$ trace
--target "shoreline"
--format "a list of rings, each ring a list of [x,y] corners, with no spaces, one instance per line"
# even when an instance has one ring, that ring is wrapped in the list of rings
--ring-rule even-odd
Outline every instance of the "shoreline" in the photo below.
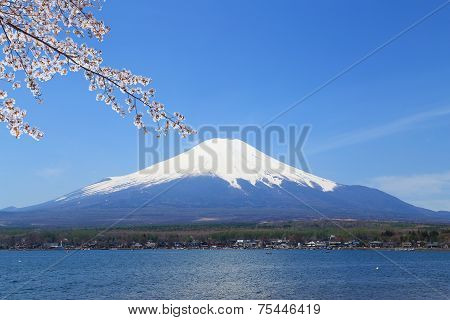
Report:
[[[239,248],[226,247],[222,248],[75,248],[53,249],[45,249],[41,248],[35,249],[0,249],[0,252],[9,251],[47,251],[60,252],[64,251],[68,252],[73,251],[156,251],[160,250],[173,251],[221,251],[225,250],[242,251],[246,250],[251,251],[264,251],[268,252],[275,251],[321,251],[325,252],[336,251],[384,251],[407,252],[413,252],[417,251],[424,252],[450,252],[450,248],[414,248],[410,249],[402,248],[370,248],[366,247],[356,248],[322,249],[316,248],[317,249],[303,248]]]

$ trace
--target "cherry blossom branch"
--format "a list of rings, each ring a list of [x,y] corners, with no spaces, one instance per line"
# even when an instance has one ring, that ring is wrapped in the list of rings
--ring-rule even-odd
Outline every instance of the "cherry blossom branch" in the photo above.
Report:
[[[77,2],[70,0],[58,0],[54,1],[38,0],[34,1],[24,0],[17,0],[12,2],[7,0],[0,0],[0,22],[4,35],[0,34],[0,44],[7,43],[3,48],[3,52],[6,56],[0,63],[0,79],[5,80],[11,83],[15,79],[16,71],[23,70],[26,75],[25,82],[35,97],[40,97],[40,90],[37,81],[49,81],[58,73],[65,76],[68,71],[76,72],[83,69],[86,79],[90,82],[89,91],[104,91],[97,94],[96,99],[103,102],[121,115],[125,115],[116,98],[116,89],[126,96],[125,103],[129,106],[128,113],[134,111],[134,126],[148,131],[142,121],[143,115],[137,112],[136,102],[141,103],[148,108],[147,112],[158,125],[157,132],[165,134],[170,127],[175,128],[184,136],[195,133],[190,127],[183,123],[184,116],[176,112],[172,115],[166,114],[164,105],[154,100],[155,89],[144,89],[150,84],[151,79],[133,74],[125,69],[119,70],[108,67],[102,66],[101,52],[74,41],[69,35],[63,40],[57,40],[56,36],[62,31],[83,38],[86,31],[88,36],[101,42],[105,34],[109,32],[109,28],[101,21],[96,19],[91,12],[84,12],[85,8],[101,7],[101,0],[81,0]],[[0,122],[6,122],[13,135],[19,137],[22,131],[29,133],[25,128],[30,128],[22,120],[25,113],[14,107],[14,102],[9,97],[0,108]],[[0,90],[0,99],[6,99],[7,93]],[[13,82],[13,88],[20,87],[20,82]],[[159,125],[161,120],[166,122],[164,126]],[[11,73],[6,69],[11,68]]]
[[[149,107],[153,107],[142,100],[142,99],[131,92],[127,91],[124,87],[119,85],[116,81],[96,71],[86,67],[82,64],[77,61],[71,56],[53,46],[47,42],[16,26],[11,23],[7,23],[7,25],[16,30],[28,36],[45,45],[54,51],[62,55],[72,62],[72,63],[77,65],[84,70],[102,78],[107,81],[111,83],[118,88],[124,90],[124,92],[136,100],[140,101],[140,102]],[[164,118],[168,120],[173,121],[172,119],[165,115]],[[0,23],[3,26],[1,22]]]

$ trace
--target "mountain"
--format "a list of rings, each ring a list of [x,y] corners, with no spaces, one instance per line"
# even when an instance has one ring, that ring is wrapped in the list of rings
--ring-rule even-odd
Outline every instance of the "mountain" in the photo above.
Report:
[[[349,219],[374,220],[442,221],[450,222],[450,215],[416,207],[378,190],[362,186],[353,186],[343,185],[308,173],[283,163],[236,139],[210,139],[179,155],[129,175],[108,178],[54,200],[34,206],[15,210],[11,212],[0,212],[0,225],[89,226],[108,225],[112,223],[128,224],[159,223],[189,223],[203,221],[226,222],[259,221],[274,221],[298,219]]]
[[[14,206],[9,206],[11,207],[7,207],[0,210],[0,212],[5,211],[6,213],[6,211],[10,212],[12,211],[16,211],[18,208]]]

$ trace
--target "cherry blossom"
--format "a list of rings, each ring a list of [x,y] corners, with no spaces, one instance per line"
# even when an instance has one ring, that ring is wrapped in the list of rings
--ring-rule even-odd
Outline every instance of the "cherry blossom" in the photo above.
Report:
[[[50,80],[59,75],[64,76],[71,72],[83,71],[88,84],[88,90],[96,92],[95,99],[109,106],[122,117],[129,113],[134,113],[134,126],[149,133],[149,127],[144,122],[144,113],[138,110],[143,108],[156,125],[157,135],[166,134],[171,127],[176,130],[184,137],[196,132],[184,123],[184,116],[177,112],[170,114],[166,112],[164,104],[155,100],[155,89],[150,86],[152,78],[136,75],[126,69],[116,69],[104,65],[101,51],[87,45],[83,39],[93,38],[101,42],[110,29],[103,22],[95,18],[94,12],[101,9],[102,0],[0,0],[0,43],[4,56],[0,63],[0,79],[14,90],[26,86],[40,103],[42,99],[40,84]],[[0,106],[0,122],[4,122],[12,135],[18,138],[25,133],[39,141],[44,134],[24,121],[26,111],[18,107],[15,101],[3,87],[0,91],[0,98],[3,102]]]

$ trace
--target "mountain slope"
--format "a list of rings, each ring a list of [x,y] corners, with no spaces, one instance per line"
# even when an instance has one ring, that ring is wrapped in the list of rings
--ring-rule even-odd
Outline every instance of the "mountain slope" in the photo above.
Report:
[[[156,164],[141,171],[125,176],[108,178],[96,184],[84,188],[68,197],[63,197],[57,200],[68,200],[91,195],[112,193],[131,188],[144,188],[182,178],[202,176],[212,176],[228,182],[231,187],[240,189],[241,187],[237,180],[244,180],[254,185],[259,182],[269,186],[279,185],[284,181],[290,181],[309,187],[320,188],[324,191],[331,191],[338,185],[334,182],[314,176],[296,168],[287,165],[275,159],[268,156],[249,145],[237,139],[230,140],[226,139],[211,139],[200,144],[190,150],[168,160]]]
[[[83,225],[106,225],[119,221],[125,224],[156,223],[182,223],[200,221],[253,221],[299,219],[322,219],[329,218],[338,219],[450,221],[448,215],[436,213],[432,211],[415,207],[378,190],[360,186],[346,186],[307,173],[268,156],[240,140],[214,139],[203,142],[190,150],[177,156],[130,175],[109,178],[54,200],[39,205],[0,214],[0,224]]]

